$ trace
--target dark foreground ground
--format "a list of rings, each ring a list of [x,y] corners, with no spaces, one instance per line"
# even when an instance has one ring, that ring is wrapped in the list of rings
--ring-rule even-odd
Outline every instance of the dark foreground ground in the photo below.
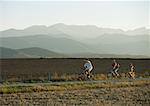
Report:
[[[32,105],[45,106],[73,106],[77,105],[90,106],[122,106],[149,106],[150,104],[150,85],[143,87],[138,87],[120,88],[97,89],[91,90],[84,90],[66,91],[60,91],[46,92],[32,93],[28,93],[6,94],[0,95],[0,105],[2,106],[6,105],[13,106],[19,106],[17,105],[23,106],[21,105],[28,106]]]
[[[131,81],[126,81],[116,82],[104,83],[100,82],[95,85],[88,84],[86,83],[81,85],[64,85],[62,86],[62,84],[56,86],[55,85],[56,89],[60,87],[65,87],[67,89],[55,90],[47,91],[43,91],[41,92],[36,90],[35,92],[25,93],[14,93],[6,94],[8,93],[0,94],[0,106],[8,106],[6,105],[13,106],[62,106],[149,106],[150,104],[150,80],[133,80]],[[82,88],[83,86],[87,88]],[[70,86],[75,86],[73,87]],[[93,86],[92,88],[90,87]]]
[[[84,58],[56,58],[38,59],[34,59],[30,58],[32,59],[0,59],[0,68],[2,79],[5,81],[10,80],[8,81],[18,80],[23,81],[21,80],[36,79],[41,79],[43,78],[48,79],[49,74],[51,78],[52,75],[53,76],[67,74],[72,75],[81,73],[81,68],[83,67],[84,61],[83,63]],[[129,64],[132,63],[134,64],[136,68],[135,68],[137,73],[145,73],[146,71],[150,71],[150,59],[128,59],[118,58],[116,59],[121,65],[121,67],[119,72],[128,72],[129,70]],[[94,66],[93,73],[94,74],[106,74],[110,71],[113,58],[90,58]]]

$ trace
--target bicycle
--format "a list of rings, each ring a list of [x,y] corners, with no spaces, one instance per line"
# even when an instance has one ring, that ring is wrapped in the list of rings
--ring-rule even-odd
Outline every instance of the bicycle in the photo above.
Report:
[[[121,78],[122,77],[120,73],[117,73],[117,74],[113,71],[115,70],[113,70],[109,71],[109,73],[107,75],[108,78]]]
[[[81,73],[78,75],[78,80],[82,81],[85,80],[93,80],[94,79],[94,75],[90,72],[85,71]]]
[[[132,71],[126,73],[126,75],[127,78],[135,79],[135,74],[136,76],[135,72],[130,72]]]

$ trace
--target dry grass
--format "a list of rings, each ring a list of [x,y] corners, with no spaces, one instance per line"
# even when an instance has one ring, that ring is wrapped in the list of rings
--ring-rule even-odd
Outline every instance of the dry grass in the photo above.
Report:
[[[94,77],[95,80],[106,80],[107,79],[107,75],[103,74],[96,74]]]
[[[109,82],[93,83],[82,82],[78,83],[70,83],[64,84],[66,83],[60,84],[62,83],[56,84],[36,84],[28,86],[18,86],[20,85],[12,86],[7,85],[5,86],[0,86],[0,94],[18,93],[21,92],[21,93],[30,92],[34,92],[51,91],[56,91],[73,90],[89,89],[93,89],[108,88],[115,88],[130,87],[145,86],[150,84],[150,81],[149,80],[145,81],[147,80],[135,80],[131,81],[117,82]]]

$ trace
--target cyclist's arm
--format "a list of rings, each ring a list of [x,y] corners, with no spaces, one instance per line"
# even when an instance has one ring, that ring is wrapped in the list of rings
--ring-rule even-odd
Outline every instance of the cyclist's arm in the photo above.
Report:
[[[117,63],[115,63],[113,67],[114,70],[117,66]]]

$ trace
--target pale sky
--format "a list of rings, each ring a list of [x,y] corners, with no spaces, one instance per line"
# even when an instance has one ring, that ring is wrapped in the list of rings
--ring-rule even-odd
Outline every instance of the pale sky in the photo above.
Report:
[[[32,25],[44,25],[49,26],[58,23],[63,23],[69,25],[95,25],[99,27],[112,28],[119,28],[124,30],[133,29],[141,27],[145,27],[150,28],[150,2],[149,0],[141,1],[135,1],[137,0],[131,1],[109,1],[111,0],[103,1],[84,1],[86,0],[80,1],[49,1],[20,1],[22,2],[11,0],[13,1],[5,0],[0,0],[0,31],[5,30],[11,28],[22,29],[28,27]]]

